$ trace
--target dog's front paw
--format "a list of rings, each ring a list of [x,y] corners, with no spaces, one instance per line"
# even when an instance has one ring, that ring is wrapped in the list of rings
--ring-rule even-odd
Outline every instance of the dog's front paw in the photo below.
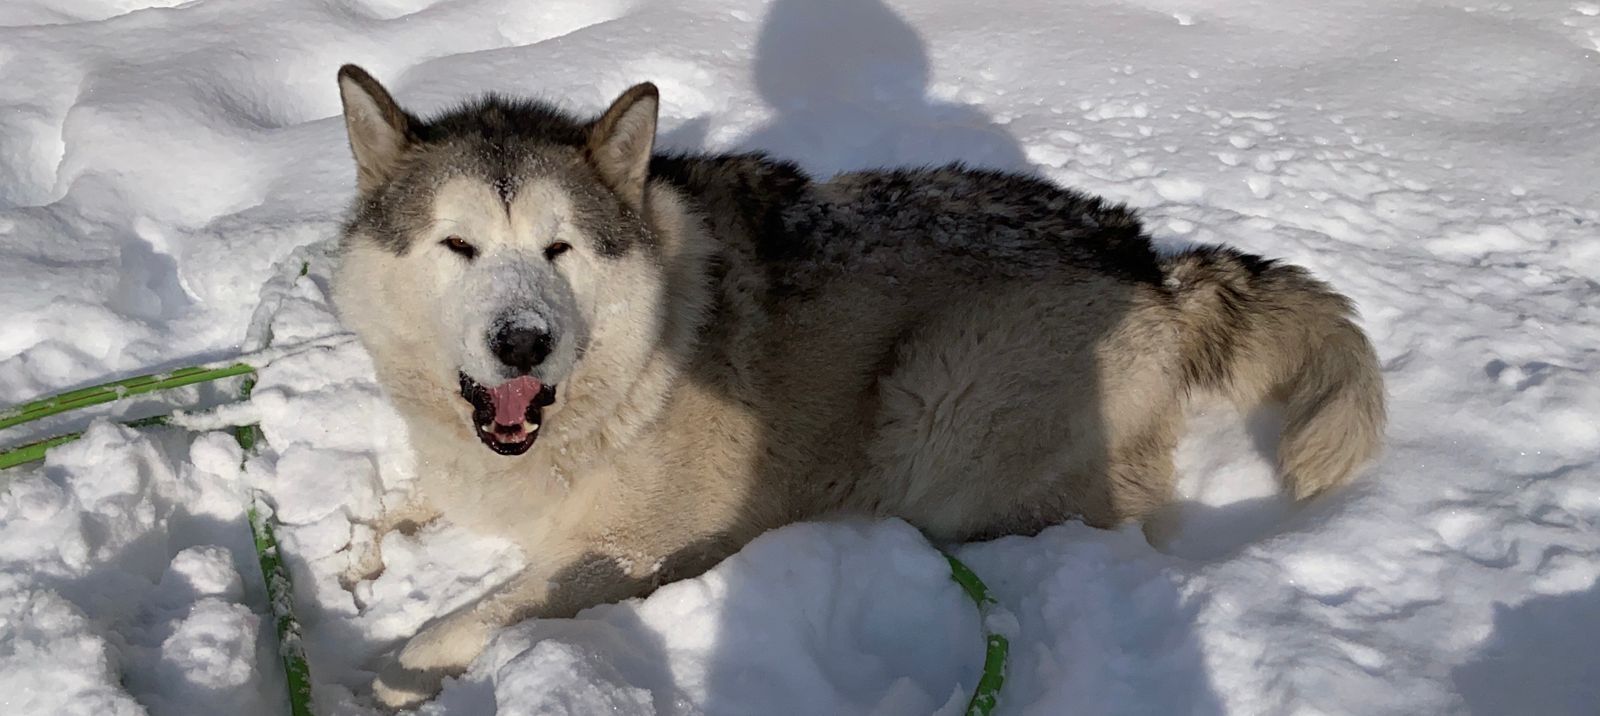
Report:
[[[417,706],[434,696],[439,690],[446,674],[440,671],[408,669],[396,658],[387,665],[373,681],[372,686],[374,699],[381,705],[393,710],[407,709]]]
[[[461,674],[484,648],[490,629],[469,610],[444,617],[425,628],[410,640],[387,665],[382,668],[373,683],[374,696],[378,702],[392,709],[410,708],[427,700],[438,692],[444,678]]]

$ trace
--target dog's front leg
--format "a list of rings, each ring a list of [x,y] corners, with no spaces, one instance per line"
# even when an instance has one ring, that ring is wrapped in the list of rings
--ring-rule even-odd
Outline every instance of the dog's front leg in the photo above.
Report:
[[[404,535],[410,535],[420,528],[436,520],[440,515],[439,510],[417,495],[413,495],[405,502],[396,508],[386,511],[375,520],[359,523],[370,529],[372,533],[369,539],[353,540],[349,546],[350,560],[345,570],[340,576],[340,584],[347,591],[353,592],[357,583],[378,578],[384,570],[381,548],[382,541],[388,533],[397,531]]]
[[[619,601],[648,592],[652,583],[649,578],[630,575],[616,558],[590,553],[555,571],[531,567],[479,600],[430,623],[404,645],[394,659],[383,668],[374,682],[374,695],[379,702],[391,708],[411,707],[435,695],[445,677],[462,674],[485,646],[496,629],[529,617],[568,617],[589,606]]]

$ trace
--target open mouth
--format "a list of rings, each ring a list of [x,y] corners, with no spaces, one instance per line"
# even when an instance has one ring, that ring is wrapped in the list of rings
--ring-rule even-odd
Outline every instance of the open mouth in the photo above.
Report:
[[[524,376],[490,387],[484,387],[463,373],[459,375],[461,396],[473,406],[472,420],[478,437],[489,448],[502,455],[520,455],[529,450],[537,438],[542,421],[542,410],[555,402],[555,384],[544,384],[532,377]]]

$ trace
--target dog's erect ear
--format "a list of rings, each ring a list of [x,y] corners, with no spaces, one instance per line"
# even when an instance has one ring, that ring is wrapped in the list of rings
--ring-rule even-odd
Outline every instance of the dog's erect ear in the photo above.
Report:
[[[350,143],[357,165],[358,190],[364,193],[380,185],[389,178],[404,151],[413,139],[410,117],[397,105],[385,88],[367,72],[352,63],[339,68],[338,78],[344,116]]]
[[[649,82],[636,85],[623,93],[591,127],[587,147],[588,156],[603,178],[623,199],[636,209],[642,210],[644,193],[655,136],[659,101],[658,89]]]

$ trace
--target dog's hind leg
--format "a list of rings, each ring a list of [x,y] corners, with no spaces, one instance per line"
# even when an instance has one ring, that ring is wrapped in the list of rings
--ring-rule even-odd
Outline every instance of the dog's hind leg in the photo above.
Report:
[[[1095,527],[1111,528],[1124,521],[1140,521],[1157,512],[1171,502],[1176,485],[1173,457],[1177,432],[1172,425],[1157,425],[1137,439],[1118,445],[1107,467],[1105,495],[1107,511],[1102,514],[1083,514],[1085,521]]]

